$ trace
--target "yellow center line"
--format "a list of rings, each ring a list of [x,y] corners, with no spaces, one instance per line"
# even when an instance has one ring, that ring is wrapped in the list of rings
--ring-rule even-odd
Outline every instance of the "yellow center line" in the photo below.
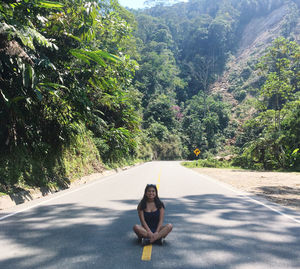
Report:
[[[145,261],[149,261],[151,260],[152,250],[152,244],[144,246],[142,255],[141,260]],[[159,189],[160,182],[161,176],[161,169],[158,176],[157,184],[156,185],[158,191]]]
[[[152,244],[144,246],[141,260],[145,261],[149,261],[151,260],[152,248]]]
[[[157,189],[158,191],[159,189],[161,176],[161,169],[158,176],[158,180],[156,185]]]

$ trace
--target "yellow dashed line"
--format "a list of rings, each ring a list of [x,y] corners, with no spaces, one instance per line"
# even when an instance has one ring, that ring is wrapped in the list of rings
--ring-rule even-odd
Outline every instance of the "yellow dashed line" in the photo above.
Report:
[[[146,246],[145,245],[143,249],[142,258],[140,258],[144,261],[148,261],[151,260],[152,248],[152,244]]]
[[[158,180],[156,185],[157,189],[158,191],[159,189],[161,176],[161,169],[158,176]]]

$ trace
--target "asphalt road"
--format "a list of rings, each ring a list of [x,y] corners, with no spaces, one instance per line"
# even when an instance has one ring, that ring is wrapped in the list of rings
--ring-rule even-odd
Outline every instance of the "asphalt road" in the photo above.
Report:
[[[160,268],[177,268],[181,269],[204,268],[253,268],[257,269],[262,268],[300,268],[300,221],[299,214],[270,204],[255,197],[246,196],[214,180],[183,167],[177,162],[150,162],[111,176],[97,180],[85,185],[68,190],[12,208],[8,211],[0,211],[0,268],[10,269],[37,268],[103,268],[107,269]],[[174,228],[163,246],[153,245],[151,261],[141,261],[143,248],[139,245],[131,227],[138,222],[136,207],[143,194],[146,183],[159,183],[159,195],[166,205],[165,221],[173,224]]]

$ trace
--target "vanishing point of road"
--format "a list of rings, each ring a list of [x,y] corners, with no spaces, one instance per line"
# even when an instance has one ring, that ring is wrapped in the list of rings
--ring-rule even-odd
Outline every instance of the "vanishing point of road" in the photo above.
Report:
[[[116,174],[33,201],[0,212],[0,269],[76,268],[125,269],[156,268],[169,268],[184,269],[203,268],[276,269],[300,268],[300,213],[280,207],[254,196],[237,191],[224,184],[181,166],[179,162],[165,162],[146,163]],[[143,194],[144,189],[147,183],[159,184],[159,195],[166,206],[165,222],[173,224],[174,228],[163,246],[153,245],[150,261],[141,260],[143,248],[138,242],[131,227],[138,222],[136,207]]]

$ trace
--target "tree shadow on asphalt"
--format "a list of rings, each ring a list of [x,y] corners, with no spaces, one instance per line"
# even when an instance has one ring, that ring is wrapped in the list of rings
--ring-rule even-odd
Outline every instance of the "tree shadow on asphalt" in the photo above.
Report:
[[[21,204],[28,201],[34,200],[37,196],[33,195],[32,191],[19,188],[16,192],[10,193],[8,195],[10,198],[16,205]],[[50,188],[44,187],[38,187],[40,188],[36,188],[36,192],[39,191],[40,193],[39,197],[40,196],[41,197],[51,194],[49,193],[54,193],[58,191],[56,190],[51,190]],[[63,179],[65,180],[60,180],[60,184],[59,186],[60,190],[64,190],[68,188],[69,188],[70,182],[68,179]]]
[[[168,209],[168,219],[175,224],[174,236],[180,244],[176,244],[171,254],[174,267],[177,263],[178,268],[248,268],[249,265],[255,268],[299,268],[300,264],[299,254],[300,252],[300,243],[298,235],[300,231],[300,225],[285,218],[284,226],[280,224],[283,217],[267,208],[244,199],[236,199],[222,195],[198,195],[194,196],[187,196],[182,199],[183,205],[179,201],[171,200],[167,201]]]
[[[173,224],[174,228],[163,246],[153,246],[152,257],[150,262],[141,261],[142,247],[137,243],[137,239],[132,230],[132,226],[138,222],[137,210],[114,210],[110,208],[88,207],[75,204],[69,204],[42,206],[18,214],[18,221],[13,217],[0,221],[0,238],[3,243],[7,241],[22,248],[19,252],[1,247],[7,251],[11,251],[10,256],[5,257],[0,253],[0,268],[7,268],[118,268],[218,268],[245,268],[251,266],[258,268],[300,268],[300,243],[299,239],[300,225],[289,220],[262,206],[242,199],[238,199],[223,195],[211,194],[213,195],[202,195],[186,196],[179,199],[167,198],[162,199],[166,205],[166,212],[165,221]],[[127,205],[136,207],[138,200],[111,201]]]

